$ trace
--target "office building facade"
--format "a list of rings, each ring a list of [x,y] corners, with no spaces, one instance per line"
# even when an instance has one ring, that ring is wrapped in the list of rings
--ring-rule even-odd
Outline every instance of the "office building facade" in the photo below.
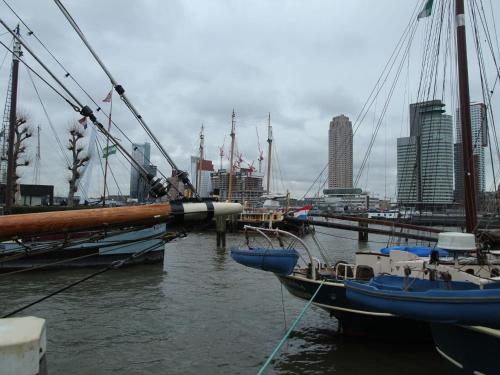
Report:
[[[138,202],[145,202],[149,197],[150,184],[147,181],[132,164],[130,179],[130,197],[138,200]],[[157,167],[151,164],[150,160],[151,154],[151,148],[150,144],[146,142],[147,143],[141,144],[132,143],[132,152],[131,154],[134,160],[144,168],[151,177],[155,177],[157,173]]]
[[[401,204],[434,206],[439,205],[445,205],[453,203],[453,125],[451,116],[445,114],[444,105],[439,99],[430,101],[410,104],[410,137],[398,138],[397,143],[397,158],[398,200]]]
[[[475,176],[476,192],[479,194],[486,191],[485,158],[485,153],[488,146],[488,133],[487,110],[486,105],[482,103],[470,103],[472,139],[472,147],[475,170]],[[454,147],[455,190],[455,201],[463,204],[464,196],[464,187],[462,143],[462,135],[460,109],[457,107],[455,124],[456,128],[456,142]]]

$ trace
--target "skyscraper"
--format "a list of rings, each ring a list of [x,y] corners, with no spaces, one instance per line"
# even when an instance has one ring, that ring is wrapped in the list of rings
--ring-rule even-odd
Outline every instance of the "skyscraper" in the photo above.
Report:
[[[485,149],[488,145],[488,130],[486,105],[482,103],[470,103],[471,121],[473,158],[474,158],[476,192],[479,193],[486,191],[485,166]],[[464,199],[464,190],[462,146],[462,136],[460,110],[461,109],[457,108],[455,121],[456,129],[456,142],[454,146],[455,168],[455,200],[462,203]]]
[[[157,167],[151,164],[150,159],[151,148],[149,143],[141,144],[132,143],[132,155],[133,159],[145,169],[149,175],[153,177],[156,176],[157,171]],[[130,187],[130,197],[138,199],[139,202],[144,202],[149,194],[150,186],[148,183],[137,170],[133,164],[131,168]]]
[[[398,201],[404,204],[440,205],[453,203],[453,128],[451,116],[444,114],[444,104],[439,100],[433,100],[424,102],[410,104],[410,137],[398,138],[397,143],[397,159]]]
[[[330,123],[329,132],[328,184],[328,189],[343,188],[353,188],[353,141],[352,124],[348,117],[343,114],[333,118]]]

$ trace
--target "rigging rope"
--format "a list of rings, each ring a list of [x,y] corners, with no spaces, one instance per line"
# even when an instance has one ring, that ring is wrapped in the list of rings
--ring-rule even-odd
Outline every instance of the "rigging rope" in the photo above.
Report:
[[[289,329],[280,341],[276,347],[266,361],[257,374],[260,375],[264,374],[265,371],[273,359],[285,342],[293,330],[294,330],[298,323],[303,317],[305,313],[308,309],[312,303],[314,299],[323,285],[325,281],[323,279],[310,299],[306,304],[302,310]]]

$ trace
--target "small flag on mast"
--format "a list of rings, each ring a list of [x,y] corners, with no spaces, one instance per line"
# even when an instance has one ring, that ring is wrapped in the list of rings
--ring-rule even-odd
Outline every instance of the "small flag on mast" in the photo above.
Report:
[[[419,14],[418,13],[417,19],[424,18],[430,16],[431,14],[433,2],[433,0],[426,0],[425,4],[423,8]]]
[[[81,125],[83,125],[84,129],[87,129],[87,119],[85,116],[81,118],[78,121]]]
[[[103,102],[107,102],[107,103],[111,102],[112,98],[112,93],[113,89],[111,89],[107,96],[103,99]]]
[[[103,155],[102,157],[105,158],[107,158],[109,155],[116,154],[117,150],[117,146],[115,145],[111,145],[107,147],[104,147],[102,151]]]

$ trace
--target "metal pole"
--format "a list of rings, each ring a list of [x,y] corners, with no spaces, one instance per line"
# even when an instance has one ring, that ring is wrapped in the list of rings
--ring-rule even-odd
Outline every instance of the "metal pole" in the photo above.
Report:
[[[107,184],[107,171],[108,167],[109,147],[109,135],[112,122],[112,99],[113,93],[111,89],[110,94],[111,92],[110,105],[110,110],[108,118],[108,127],[107,131],[108,133],[106,137],[106,148],[105,163],[104,176],[103,199],[102,206],[105,207],[106,196]]]
[[[469,90],[467,57],[464,6],[464,0],[456,0],[456,16],[458,65],[459,81],[460,113],[462,137],[462,147],[464,174],[464,199],[466,218],[466,229],[468,233],[472,233],[476,228],[477,223],[476,206],[476,199],[475,170],[472,146],[472,139]]]
[[[5,197],[5,213],[10,214],[12,209],[13,200],[14,200],[13,192],[16,174],[16,160],[14,160],[14,153],[15,133],[17,118],[16,114],[17,108],[18,75],[19,65],[19,59],[21,55],[21,46],[17,38],[14,42],[13,53],[12,75],[11,90],[10,119],[9,120],[9,129],[7,161],[7,175]],[[19,37],[19,23],[15,30],[15,34]]]
[[[234,173],[234,169],[233,165],[234,159],[234,154],[235,132],[235,113],[233,108],[231,124],[231,134],[230,132],[231,140],[231,144],[230,163],[230,167],[229,165],[230,170],[229,177],[228,190],[227,201],[231,202],[232,194],[232,189]]]
[[[268,146],[268,157],[267,178],[267,186],[266,191],[269,196],[270,192],[270,186],[271,176],[272,156],[272,130],[270,116],[270,112],[268,115],[268,140],[267,138]]]

